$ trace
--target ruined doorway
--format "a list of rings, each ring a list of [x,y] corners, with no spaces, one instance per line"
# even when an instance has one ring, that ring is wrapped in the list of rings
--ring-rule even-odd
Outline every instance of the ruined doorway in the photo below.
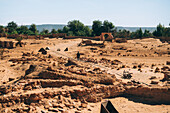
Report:
[[[106,41],[109,36],[108,34],[107,34],[104,35],[105,39]]]

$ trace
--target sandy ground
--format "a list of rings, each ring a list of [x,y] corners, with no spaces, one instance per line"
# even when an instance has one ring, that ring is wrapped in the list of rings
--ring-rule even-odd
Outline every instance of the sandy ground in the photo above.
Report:
[[[76,46],[81,42],[81,39],[66,40],[60,39],[56,39],[34,40],[22,40],[27,43],[25,47],[18,47],[14,49],[9,49],[11,50],[5,49],[9,52],[5,52],[6,57],[8,55],[12,58],[17,58],[22,56],[22,52],[31,52],[38,53],[38,50],[42,47],[48,47],[50,48],[49,52],[52,56],[56,57],[60,56],[65,57],[75,58],[78,51],[85,54],[80,57],[91,57],[100,61],[101,58],[106,58],[112,60],[116,59],[122,62],[122,64],[113,69],[102,64],[87,63],[94,67],[99,67],[104,70],[111,74],[115,74],[117,78],[125,82],[131,81],[127,79],[122,79],[121,75],[122,75],[124,70],[129,71],[132,75],[132,80],[134,80],[150,85],[151,81],[149,78],[152,76],[156,76],[156,80],[158,81],[162,79],[164,75],[161,73],[153,73],[156,67],[161,68],[166,65],[166,61],[170,61],[170,56],[167,54],[165,54],[170,46],[170,45],[166,43],[162,43],[158,40],[149,38],[151,39],[135,40],[129,40],[128,43],[111,43],[109,42],[105,44],[108,45],[104,48],[94,47],[92,48],[97,48],[97,52],[91,51],[89,46],[80,47]],[[109,99],[116,108],[120,113],[170,113],[170,105],[149,105],[141,103],[134,102],[123,97],[115,97],[117,98]],[[23,65],[14,68],[10,66],[12,64],[8,62],[9,58],[8,57],[0,61],[0,84],[6,81],[11,77],[16,78],[24,75],[25,71],[29,66]],[[100,113],[100,108],[101,102],[97,103],[89,103],[87,109],[82,110],[82,113],[90,112],[91,113]],[[142,64],[143,64],[142,71],[138,71],[138,69],[133,69],[132,66]],[[116,47],[123,47],[127,49],[125,50],[120,50],[112,49]],[[103,51],[107,51],[107,53],[102,55],[98,54],[101,52],[99,50]],[[117,68],[122,66],[122,65],[126,65],[126,68],[121,68],[118,70]],[[64,49],[68,47],[69,51],[65,52]],[[5,38],[1,38],[0,40],[8,40]],[[155,51],[162,54],[155,54]],[[164,84],[160,82],[159,85],[161,86]],[[132,52],[126,52],[128,50],[132,50]],[[120,56],[116,55],[121,52]],[[128,54],[130,56],[122,56]],[[61,51],[57,51],[58,48]],[[154,67],[151,67],[154,63]],[[73,110],[69,112],[74,112],[74,110]],[[147,57],[143,56],[147,55]],[[104,101],[108,99],[102,100]],[[84,61],[79,61],[82,62]]]

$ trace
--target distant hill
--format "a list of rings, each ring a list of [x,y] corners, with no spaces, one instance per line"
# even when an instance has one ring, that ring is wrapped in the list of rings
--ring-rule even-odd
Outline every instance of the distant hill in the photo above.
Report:
[[[38,30],[41,32],[43,29],[46,29],[50,31],[53,29],[57,29],[55,30],[61,29],[65,26],[67,25],[61,24],[43,24],[41,25],[36,25]],[[121,30],[125,29],[131,31],[129,32],[133,32],[141,28],[139,27],[128,27],[116,26],[117,30]],[[141,27],[142,31],[146,30],[145,29],[150,31],[151,32],[152,32],[157,29],[155,28],[157,27]],[[90,30],[92,27],[93,26],[89,26]],[[30,25],[27,25],[27,27],[30,27]]]
[[[44,29],[46,29],[50,31],[53,29],[57,29],[55,30],[61,29],[65,26],[67,25],[57,24],[43,24],[41,25],[36,25],[37,28],[40,32]],[[27,25],[28,29],[30,26],[31,25]]]
[[[150,30],[148,31],[152,32],[156,30],[156,27],[126,27],[116,26],[117,30],[123,30],[123,29],[127,30],[131,32],[135,32],[137,30],[141,28],[143,32],[146,30]]]

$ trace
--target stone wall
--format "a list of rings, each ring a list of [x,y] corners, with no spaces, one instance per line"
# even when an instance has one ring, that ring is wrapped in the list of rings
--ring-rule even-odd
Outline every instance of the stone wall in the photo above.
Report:
[[[162,87],[157,88],[155,87],[156,88],[151,87],[153,88],[149,87],[139,87],[135,86],[137,87],[133,86],[135,87],[129,87],[129,88],[127,87],[124,93],[124,95],[130,97],[135,98],[133,97],[138,97],[138,101],[140,101],[153,104],[169,104],[170,102],[170,88]]]
[[[0,41],[0,48],[13,48],[14,46],[14,42],[10,41]]]

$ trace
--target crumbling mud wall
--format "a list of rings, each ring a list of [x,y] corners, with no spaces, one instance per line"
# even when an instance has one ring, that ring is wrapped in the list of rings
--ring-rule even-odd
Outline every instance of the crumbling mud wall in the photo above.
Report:
[[[65,36],[64,39],[75,39],[79,38],[84,39],[88,39],[97,40],[98,39],[99,41],[99,38],[92,37],[80,36]]]
[[[14,105],[18,103],[22,103],[23,102],[29,104],[35,102],[37,102],[43,99],[47,98],[53,98],[60,95],[65,96],[63,97],[71,96],[71,98],[79,99],[81,101],[93,102],[97,102],[101,101],[102,98],[114,97],[122,94],[124,90],[125,89],[118,87],[120,86],[116,86],[110,85],[106,86],[102,85],[97,87],[98,86],[96,86],[89,88],[84,87],[84,88],[79,89],[75,87],[76,88],[71,88],[67,90],[60,89],[58,90],[54,88],[52,89],[54,90],[46,91],[39,91],[35,89],[35,84],[37,84],[37,83],[31,82],[31,87],[30,85],[29,90],[25,87],[29,85],[24,85],[24,90],[28,90],[27,92],[23,94],[18,95],[10,94],[8,91],[8,95],[0,97],[0,108],[3,107],[9,107]],[[44,84],[42,81],[42,86],[45,87],[49,86],[49,82],[48,84]],[[31,89],[34,88],[34,91],[37,93],[31,93]],[[40,85],[40,82],[39,83],[38,81],[38,85]],[[60,83],[61,85],[64,83]],[[19,90],[21,90],[20,87]],[[52,84],[54,83],[53,81]],[[75,85],[74,83],[73,85]],[[51,84],[50,86],[52,86]],[[11,89],[13,89],[12,87]]]
[[[0,48],[9,48],[9,49],[14,47],[14,42],[10,41],[0,41]]]
[[[153,87],[134,87],[136,86],[132,87],[126,88],[125,89],[124,95],[128,97],[135,98],[133,97],[138,97],[138,99],[137,100],[145,103],[156,104],[170,104],[170,88],[162,87],[155,88]]]

